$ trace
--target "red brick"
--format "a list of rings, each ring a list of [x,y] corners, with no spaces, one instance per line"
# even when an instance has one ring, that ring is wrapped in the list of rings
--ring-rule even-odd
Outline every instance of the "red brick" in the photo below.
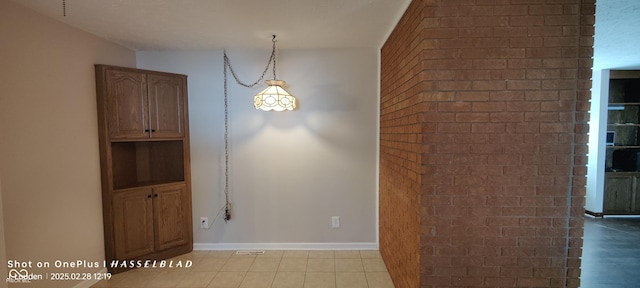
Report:
[[[469,46],[465,46],[468,47],[481,47],[479,48],[487,47],[491,48],[502,47],[502,48],[509,47],[509,40],[504,38],[474,38]]]
[[[485,258],[485,266],[496,266],[507,267],[517,265],[518,261],[518,258],[513,256],[501,256],[497,257],[489,256]]]
[[[581,223],[584,201],[589,111],[594,2],[531,0],[426,0],[412,2],[381,50],[380,143],[380,247],[391,276],[397,287],[441,286],[538,287],[578,287],[579,279]],[[508,267],[526,273],[522,276],[497,276],[496,271]],[[571,205],[566,199],[568,183],[573,183]],[[466,270],[445,270],[455,264]],[[437,255],[438,251],[455,254],[461,255]],[[567,268],[567,280],[561,272]],[[570,230],[566,226],[569,215]],[[460,274],[454,276],[436,273]]]
[[[527,28],[525,27],[497,27],[493,29],[494,33],[494,37],[526,37],[527,35]]]
[[[533,275],[533,270],[535,270],[531,267],[501,267],[500,270],[500,276],[509,277],[532,277]]]
[[[434,270],[434,275],[441,276],[465,276],[466,274],[466,268],[464,267],[435,267]]]
[[[438,106],[438,112],[443,111],[441,112],[454,111],[458,112],[465,111],[471,111],[471,103],[467,102],[442,102],[437,104]]]
[[[423,280],[431,285],[437,285],[443,287],[447,287],[451,285],[451,278],[453,277],[447,276],[435,276],[425,275]]]
[[[456,115],[455,121],[458,122],[475,122],[484,123],[489,121],[490,120],[489,113],[461,113]]]
[[[548,68],[566,68],[577,67],[577,62],[579,62],[575,59],[543,59],[543,66],[541,67]]]
[[[503,207],[502,210],[502,215],[505,216],[521,216],[519,217],[528,216],[534,216],[535,214],[535,209],[530,207]]]
[[[468,255],[471,256],[500,256],[501,254],[500,248],[496,247],[478,246],[469,246],[468,249]]]
[[[511,16],[509,20],[509,24],[512,26],[521,26],[525,27],[532,26],[541,26],[545,24],[545,17],[541,16]],[[556,23],[558,20],[554,19]]]
[[[504,111],[506,107],[506,103],[502,102],[473,102],[472,105],[472,111],[481,112],[491,112]]]
[[[488,217],[486,220],[486,225],[491,226],[507,227],[511,226],[515,227],[519,226],[519,218],[515,217]]]
[[[551,258],[547,257],[518,257],[516,263],[517,261],[516,265],[522,267],[549,267],[554,266],[552,262],[553,262]],[[559,261],[565,257],[561,258],[557,258],[558,260]],[[546,245],[547,245],[546,242],[541,242]],[[558,265],[557,263],[556,266]]]
[[[525,237],[534,236],[535,234],[535,230],[534,228],[522,227],[503,227],[502,230],[502,236],[509,237]]]
[[[454,286],[458,286],[463,287],[461,286],[469,287],[473,287],[473,286],[477,287],[482,285],[483,281],[483,277],[475,277],[467,276],[465,277],[452,277],[452,285]]]
[[[438,84],[438,88],[445,91],[454,91],[467,90],[471,90],[472,86],[472,82],[468,81],[460,82],[462,81],[439,81]]]
[[[506,256],[533,256],[534,254],[534,248],[530,247],[503,247],[505,248],[501,248],[501,255]]]
[[[528,35],[532,37],[541,36],[549,37],[558,36],[563,36],[563,27],[561,27],[555,26],[557,27],[549,26],[539,26],[535,27],[527,27],[528,31]]]
[[[523,100],[524,100],[524,92],[522,91],[498,91],[494,92],[490,92],[490,100],[495,101],[512,101],[519,102]]]
[[[466,28],[457,28],[458,30],[458,37],[463,38],[476,38],[491,37],[493,34],[493,30],[492,28],[484,27],[474,27],[470,28],[464,27]]]
[[[579,16],[575,15],[564,15],[560,16],[545,16],[544,19],[544,24],[548,26],[568,26],[575,25],[579,20]]]
[[[548,278],[534,278],[532,277],[528,278],[520,277],[522,278],[517,278],[517,287],[550,287],[550,279]]]
[[[469,215],[475,217],[481,217],[500,216],[501,214],[501,208],[499,207],[470,207],[469,210]]]
[[[486,277],[484,282],[485,286],[490,287],[514,287],[516,283],[517,278],[513,277]]]
[[[552,224],[552,219],[554,218],[520,218],[520,223],[519,221],[520,226],[533,226],[546,227],[550,227]]]
[[[509,59],[508,62],[508,67],[512,69],[519,68],[531,69],[532,68],[541,68],[543,67],[541,59]]]
[[[532,5],[530,6],[529,7],[529,14],[532,15],[560,15],[564,13],[563,5]]]
[[[511,206],[520,206],[520,197],[515,197],[495,196],[489,196],[486,201],[487,205],[500,207]],[[507,218],[512,220],[515,218]]]
[[[537,247],[533,249],[536,251],[534,252],[535,256],[542,257],[562,257],[568,254],[565,247],[547,247],[539,248],[541,247]]]
[[[500,90],[504,90],[506,86],[506,85],[505,81],[473,81],[472,84],[472,89],[476,91],[485,91]],[[506,61],[505,63],[504,61],[505,65],[506,67]]]
[[[497,113],[491,113],[490,116],[490,121],[493,122],[522,122],[524,118],[524,113],[520,112],[499,112]]]
[[[471,125],[466,123],[443,123],[438,125],[437,131],[440,132],[465,133],[471,131]]]
[[[457,38],[458,36],[458,29],[454,28],[433,28],[429,29],[424,29],[421,34],[422,37],[432,39],[453,38]]]
[[[499,123],[487,123],[485,124],[472,124],[471,128],[473,128],[471,132],[478,133],[502,133],[506,131],[505,126],[505,124]]]

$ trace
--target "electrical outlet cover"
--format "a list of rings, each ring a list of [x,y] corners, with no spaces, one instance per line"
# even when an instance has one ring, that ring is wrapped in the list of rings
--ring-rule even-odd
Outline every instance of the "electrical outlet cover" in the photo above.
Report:
[[[202,217],[200,218],[201,228],[203,229],[207,229],[209,228],[209,224],[208,217]]]
[[[332,228],[340,228],[340,217],[338,216],[332,216]]]

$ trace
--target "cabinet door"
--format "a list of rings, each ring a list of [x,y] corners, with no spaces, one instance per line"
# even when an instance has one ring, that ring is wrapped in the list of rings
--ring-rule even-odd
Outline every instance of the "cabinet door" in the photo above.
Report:
[[[154,189],[154,209],[155,229],[156,233],[155,238],[155,246],[156,250],[164,250],[176,246],[185,244],[189,242],[189,225],[191,225],[191,212],[186,187],[183,183],[177,185],[165,186]]]
[[[631,193],[633,177],[629,176],[621,176],[607,175],[605,179],[604,211],[604,213],[615,214],[625,214],[629,213],[631,206]]]
[[[184,137],[185,115],[184,111],[185,101],[185,82],[183,77],[148,74],[148,83],[150,118],[151,137],[156,138],[180,138]]]
[[[142,73],[114,70],[107,70],[106,77],[108,128],[110,139],[134,139],[149,138],[149,133],[148,118],[149,114],[147,90],[147,83],[146,75]]]
[[[152,189],[133,189],[114,193],[112,204],[113,204],[113,217],[115,248],[115,257],[120,260],[124,260],[133,258],[154,252],[154,237],[152,198]]]
[[[632,197],[633,201],[632,204],[631,213],[634,214],[640,214],[640,176],[634,176],[633,178]]]

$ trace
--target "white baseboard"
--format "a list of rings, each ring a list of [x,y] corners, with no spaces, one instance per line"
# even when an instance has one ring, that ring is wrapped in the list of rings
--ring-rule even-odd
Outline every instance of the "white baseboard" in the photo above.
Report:
[[[86,280],[81,282],[74,286],[72,287],[75,288],[89,288],[97,283],[102,280],[92,279],[90,280]],[[95,273],[106,273],[108,272],[106,268],[103,269]],[[93,274],[92,272],[91,274]]]
[[[194,250],[377,250],[378,248],[377,243],[373,242],[350,242],[346,243],[194,243],[193,246]]]

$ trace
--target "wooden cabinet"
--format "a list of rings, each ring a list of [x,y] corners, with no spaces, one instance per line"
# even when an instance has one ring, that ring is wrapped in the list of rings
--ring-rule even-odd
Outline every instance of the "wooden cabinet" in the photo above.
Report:
[[[190,233],[186,227],[191,227],[191,218],[184,215],[191,215],[190,206],[185,200],[186,189],[185,185],[174,185],[172,186],[164,186],[153,189],[153,211],[155,220],[154,225],[155,236],[154,241],[156,250],[163,250],[172,247],[188,243]]]
[[[112,199],[113,209],[113,220],[115,248],[115,259],[131,259],[151,253],[155,251],[154,239],[153,222],[154,217],[153,213],[152,194],[152,189],[146,189],[125,190],[114,194]]]
[[[162,260],[189,252],[193,247],[191,203],[190,160],[186,79],[184,75],[103,65],[96,65],[96,76],[103,210],[105,245],[105,257],[107,262],[137,260]],[[110,272],[115,273],[127,270],[132,267],[108,267]]]
[[[612,215],[629,214],[640,214],[640,173],[626,172],[611,172],[606,173],[605,180],[604,209],[604,214]]]
[[[102,76],[106,94],[108,130],[110,139],[134,139],[157,138],[184,138],[186,78],[152,74],[128,70],[105,69]]]
[[[607,215],[626,214],[640,214],[640,163],[640,159],[637,159],[640,154],[640,70],[610,70],[609,75],[607,122],[605,169],[605,178],[603,214]]]
[[[182,184],[160,186],[152,188],[135,188],[116,192],[113,196],[114,225],[115,253],[116,259],[130,259],[173,247],[187,244],[189,240],[188,229],[190,219],[185,216],[190,214],[188,203],[185,201],[186,185]]]

